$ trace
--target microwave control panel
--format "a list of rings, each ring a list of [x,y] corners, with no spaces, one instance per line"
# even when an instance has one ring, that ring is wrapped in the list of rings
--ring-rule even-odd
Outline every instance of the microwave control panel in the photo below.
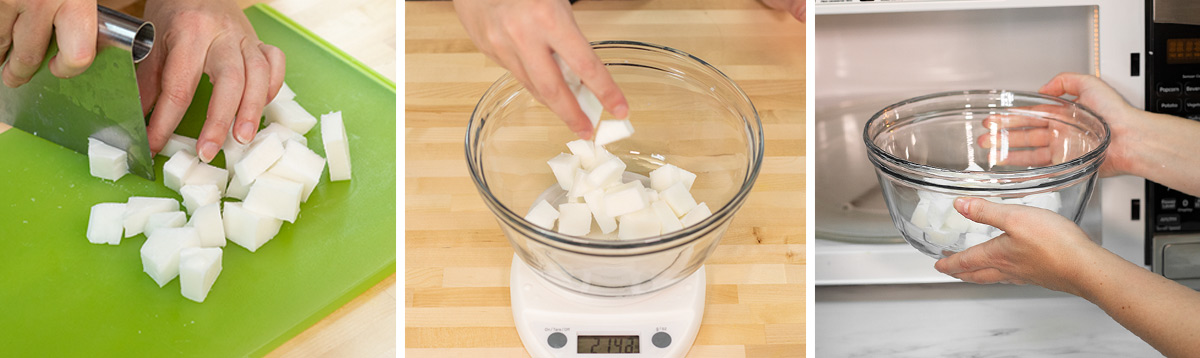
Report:
[[[1192,25],[1153,23],[1148,20],[1146,83],[1146,110],[1153,112],[1167,114],[1200,121],[1200,26]],[[1147,181],[1145,197],[1146,218],[1146,264],[1151,264],[1154,250],[1152,238],[1156,236],[1192,233],[1200,233],[1200,198],[1178,191],[1157,183]]]

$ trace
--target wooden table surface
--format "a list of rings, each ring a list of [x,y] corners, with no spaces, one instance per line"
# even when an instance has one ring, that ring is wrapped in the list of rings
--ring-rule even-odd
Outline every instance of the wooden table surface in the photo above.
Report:
[[[244,8],[257,3],[267,3],[294,20],[391,80],[396,81],[396,0],[351,0],[329,1],[299,0],[238,0],[239,5]],[[396,357],[396,276],[393,274],[272,352],[268,357]],[[102,0],[98,3],[139,17],[142,12],[144,0]],[[10,129],[8,125],[0,123],[0,132]]]
[[[589,40],[621,39],[645,41],[674,47],[706,60],[735,80],[755,103],[765,128],[765,161],[754,189],[707,264],[708,291],[702,328],[689,357],[802,357],[805,351],[805,233],[804,26],[782,12],[770,11],[754,0],[581,1],[573,5],[576,18]],[[406,2],[405,179],[405,353],[407,357],[527,357],[513,324],[508,291],[509,266],[514,252],[468,178],[462,143],[471,111],[483,92],[506,71],[477,51],[461,27],[449,2]]]

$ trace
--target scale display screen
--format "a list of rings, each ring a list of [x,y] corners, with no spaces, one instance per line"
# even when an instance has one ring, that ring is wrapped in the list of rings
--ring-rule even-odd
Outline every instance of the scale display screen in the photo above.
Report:
[[[591,336],[579,335],[577,338],[577,353],[582,354],[586,354],[601,353],[605,354],[628,353],[640,353],[640,343],[639,336],[635,335],[629,336]]]
[[[1191,64],[1200,63],[1200,38],[1190,38],[1186,39],[1167,39],[1167,56],[1166,60],[1168,64]]]

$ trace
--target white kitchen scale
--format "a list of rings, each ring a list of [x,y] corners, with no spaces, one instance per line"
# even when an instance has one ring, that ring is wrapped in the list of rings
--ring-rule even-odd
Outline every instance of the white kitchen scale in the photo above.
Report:
[[[588,357],[597,358],[656,357],[683,357],[690,349],[697,335],[703,314],[706,284],[704,267],[674,285],[653,293],[626,297],[605,297],[585,295],[556,286],[538,275],[515,254],[511,269],[510,286],[511,302],[516,327],[523,344],[532,357]]]

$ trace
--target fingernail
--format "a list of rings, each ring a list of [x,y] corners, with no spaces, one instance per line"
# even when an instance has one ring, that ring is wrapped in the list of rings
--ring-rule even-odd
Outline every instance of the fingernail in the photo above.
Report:
[[[592,134],[590,129],[582,129],[575,132],[579,138],[586,140],[591,140],[591,134]]]
[[[249,122],[243,122],[238,125],[235,134],[237,141],[242,144],[247,144],[251,139],[254,134],[254,125]]]
[[[955,199],[954,205],[957,210],[961,212],[967,212],[969,208],[969,204],[970,200],[965,197],[960,197]]]
[[[203,143],[198,150],[200,154],[201,159],[206,163],[211,162],[214,157],[219,149],[215,142],[208,141]]]
[[[624,104],[621,104],[615,107],[613,115],[621,119],[628,119],[629,114],[629,110],[628,106]]]

